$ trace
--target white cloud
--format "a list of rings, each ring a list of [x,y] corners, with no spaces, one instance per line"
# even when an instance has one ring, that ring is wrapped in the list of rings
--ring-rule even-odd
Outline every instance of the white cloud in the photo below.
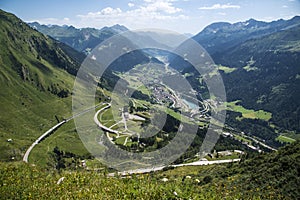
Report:
[[[167,28],[169,24],[173,23],[176,20],[185,20],[189,18],[182,13],[182,9],[174,5],[175,0],[143,0],[143,4],[139,5],[131,3],[128,3],[128,10],[122,10],[119,8],[114,8],[108,7],[101,10],[97,12],[92,12],[85,14],[81,15],[77,15],[80,22],[79,26],[95,26],[93,27],[110,26],[116,24],[124,24],[132,28],[140,28],[152,26],[155,27],[161,27],[165,26]],[[132,27],[129,26],[132,25]]]
[[[107,15],[116,15],[122,13],[122,10],[119,8],[113,9],[115,8],[108,7],[106,8],[105,8],[98,12],[95,13],[91,12],[87,14],[93,16],[100,15],[104,15],[102,16]]]
[[[128,3],[128,5],[130,8],[135,6],[135,4],[133,3]]]
[[[207,7],[201,7],[198,9],[203,10],[210,10],[225,9],[239,9],[240,7],[239,5],[225,4],[214,4],[214,5]]]
[[[145,0],[143,1],[147,4],[141,7],[142,10],[148,12],[163,12],[171,14],[177,13],[182,11],[182,9],[180,8],[175,7],[172,2],[174,2],[174,0]]]
[[[288,6],[286,5],[281,6],[284,8],[288,8]]]
[[[131,29],[152,28],[159,28],[176,30],[180,24],[187,24],[184,22],[182,23],[182,20],[186,20],[190,18],[183,12],[182,8],[178,7],[176,3],[178,0],[141,0],[139,1],[133,0],[128,3],[128,7],[121,8],[111,7],[107,7],[95,12],[83,13],[78,15],[74,18],[68,19],[57,19],[53,18],[49,19],[45,19],[35,20],[45,24],[56,24],[60,25],[67,24],[69,25],[72,24],[77,27],[90,27],[101,28],[105,26],[111,26],[117,24],[121,24],[126,26]]]

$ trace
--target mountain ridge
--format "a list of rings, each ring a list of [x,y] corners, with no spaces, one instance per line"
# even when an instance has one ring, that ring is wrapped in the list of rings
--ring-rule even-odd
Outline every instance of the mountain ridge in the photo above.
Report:
[[[250,39],[259,37],[280,31],[280,30],[289,28],[290,26],[299,25],[300,23],[300,16],[295,16],[288,20],[281,19],[276,21],[268,22],[259,21],[252,19],[250,19],[244,22],[231,23],[225,22],[219,22],[211,24],[206,27],[200,32],[193,37],[196,41],[200,43],[212,56],[216,53],[223,52],[229,48]]]
[[[244,106],[259,109],[263,108],[270,111],[274,114],[275,121],[279,122],[279,126],[289,130],[295,130],[299,133],[300,127],[299,123],[300,115],[299,109],[300,105],[298,101],[300,84],[297,75],[300,74],[300,45],[299,40],[300,25],[287,29],[268,35],[263,36],[260,38],[254,38],[247,41],[228,50],[218,57],[215,61],[223,65],[238,68],[234,72],[222,75],[227,86],[227,90],[229,94],[229,100],[233,101],[241,98]],[[237,85],[235,83],[239,78],[241,84]],[[247,94],[241,92],[248,91]],[[240,92],[234,92],[235,89]]]
[[[263,139],[271,145],[280,146],[276,138],[281,134],[286,134],[299,139],[299,130],[300,125],[299,121],[300,117],[298,95],[300,86],[299,82],[300,66],[300,48],[299,44],[300,38],[300,17],[297,16],[289,20],[279,20],[274,22],[266,23],[262,22],[263,28],[267,27],[267,32],[254,31],[256,37],[253,37],[253,33],[247,29],[239,31],[239,27],[245,22],[237,23],[233,25],[226,23],[216,24],[212,26],[228,26],[224,30],[220,27],[220,31],[212,34],[204,34],[202,31],[198,36],[193,38],[200,44],[206,45],[206,49],[210,54],[222,76],[226,91],[228,102],[235,102],[236,108],[240,106],[245,109],[262,110],[272,113],[272,118],[266,121],[258,119],[245,119],[238,108],[235,113],[229,109],[228,112],[227,124],[233,126],[239,130]],[[196,74],[196,76],[191,76],[187,78],[192,82],[198,84],[197,74],[189,63],[178,59],[169,65],[179,66],[178,70],[185,74]],[[234,26],[238,31],[231,29]],[[236,32],[241,32],[241,34],[233,34]],[[257,22],[250,19],[254,24]],[[272,28],[270,24],[276,25]],[[230,35],[226,38],[226,34]]]
[[[70,24],[70,26],[66,25],[61,26],[57,25],[42,25],[37,22],[30,22],[29,25],[40,32],[66,44],[80,52],[83,52],[87,54],[94,48],[103,41],[108,38],[114,35],[129,30],[125,26],[117,24],[113,26],[109,27],[104,27],[100,29],[92,28],[76,28]]]

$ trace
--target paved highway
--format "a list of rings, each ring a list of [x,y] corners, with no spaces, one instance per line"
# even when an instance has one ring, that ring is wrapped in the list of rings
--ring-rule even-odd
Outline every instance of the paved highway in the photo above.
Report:
[[[97,125],[98,127],[112,133],[114,133],[118,135],[119,135],[119,132],[103,125],[99,122],[98,117],[99,113],[106,109],[107,109],[112,105],[109,103],[106,104],[108,105],[100,109],[95,113],[94,117],[94,121]]]
[[[28,158],[33,148],[39,143],[53,132],[58,128],[64,124],[65,123],[73,119],[74,118],[79,116],[87,112],[91,111],[100,106],[104,104],[102,103],[76,114],[71,117],[60,122],[48,130],[43,134],[36,140],[32,143],[30,147],[28,148],[23,157],[23,161],[27,163],[28,163]]]
[[[42,135],[29,147],[24,155],[23,160],[24,162],[28,163],[28,158],[30,153],[35,146],[41,141],[49,135],[58,128],[62,125],[67,122],[67,120],[63,120],[63,121],[57,124],[51,128]]]
[[[239,159],[229,159],[225,160],[219,160],[209,161],[201,160],[190,163],[180,164],[174,165],[170,165],[170,167],[174,167],[191,166],[199,166],[204,165],[219,164],[235,162],[239,162],[241,160]],[[139,169],[131,170],[120,172],[117,173],[120,175],[136,174],[143,173],[148,173],[156,171],[159,171],[168,166],[158,166],[160,167],[149,168]],[[109,176],[114,176],[114,173],[110,173]]]

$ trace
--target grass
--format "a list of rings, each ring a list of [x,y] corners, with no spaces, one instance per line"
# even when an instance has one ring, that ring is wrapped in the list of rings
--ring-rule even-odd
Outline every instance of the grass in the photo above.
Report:
[[[148,89],[142,82],[138,80],[138,76],[135,75],[137,74],[123,73],[125,74],[117,73],[115,74],[122,78],[126,80],[132,89],[139,91],[146,95],[149,95],[150,93]],[[138,67],[137,65],[136,67]],[[140,74],[139,75],[140,77]]]
[[[295,139],[282,135],[281,135],[277,137],[276,140],[281,142],[288,143],[292,143],[296,141]]]
[[[76,131],[75,126],[73,121],[69,121],[69,122],[65,124],[56,131],[50,136],[37,145],[32,151],[29,157],[29,162],[32,163],[38,164],[39,166],[46,167],[49,163],[53,162],[51,157],[51,153],[52,153],[55,147],[57,147],[61,150],[66,152],[70,152],[76,155],[82,156],[86,155],[90,154],[89,153],[81,141]]]
[[[255,71],[259,69],[253,65],[257,62],[253,59],[253,57],[251,57],[251,59],[248,61],[246,66],[242,68],[248,72],[253,71]]]
[[[106,121],[102,124],[105,125],[107,127],[111,127],[111,126],[116,124],[116,122],[112,120],[108,121]],[[114,129],[119,126],[117,125],[111,128]]]
[[[185,73],[184,76],[185,78],[195,75],[193,73]]]
[[[219,70],[215,69],[213,70],[209,73],[208,74],[209,77],[211,77],[219,75],[218,71]]]
[[[214,66],[217,68],[213,69],[209,74],[208,72],[209,77],[213,77],[214,76],[219,75],[219,71],[222,71],[227,74],[234,72],[234,71],[238,69],[236,68],[232,68],[220,65],[216,66],[218,65]],[[200,79],[200,84],[202,81],[202,79]]]
[[[260,119],[265,121],[269,121],[272,117],[272,113],[271,113],[261,110],[256,111],[251,109],[247,109],[240,105],[236,105],[241,101],[236,101],[232,102],[227,102],[227,108],[232,111],[241,113],[243,118],[256,119]]]
[[[138,121],[134,121],[131,120],[127,121],[127,126],[129,130],[137,133],[141,133],[142,131],[142,126],[141,128],[142,123]]]
[[[123,145],[125,141],[128,136],[120,136],[120,137],[116,139],[115,143],[118,144]],[[129,142],[129,139],[128,140]]]
[[[148,102],[143,100],[133,99],[131,100],[134,102],[135,106],[135,108],[140,107],[142,107],[147,108],[151,106],[151,103]]]
[[[106,174],[109,172],[96,162],[87,162],[88,165],[97,168],[87,170],[80,168],[75,171],[69,170],[53,171],[45,170],[39,167],[21,162],[4,163],[0,162],[0,194],[2,199],[114,199],[224,199],[296,199],[299,195],[298,180],[298,176],[295,172],[299,167],[299,141],[275,152],[267,154],[260,154],[250,159],[242,159],[240,163],[235,163],[201,166],[189,166],[173,168],[172,167],[166,168],[160,171],[143,174],[128,175],[121,177],[117,175],[111,177]],[[59,184],[57,181],[64,178]]]
[[[296,140],[300,140],[300,133],[298,133],[294,131],[288,131],[286,130],[282,135]]]
[[[112,111],[109,107],[108,109],[106,109],[99,114],[100,122],[104,122],[109,121],[114,118],[113,113],[112,115]]]
[[[37,167],[27,165],[23,163],[5,164],[0,163],[1,169],[0,179],[1,184],[0,193],[3,199],[35,199],[43,198],[48,199],[142,199],[146,200],[155,199],[246,199],[272,199],[266,196],[272,194],[276,196],[275,190],[271,188],[264,192],[244,191],[234,184],[237,178],[231,177],[224,179],[215,178],[218,170],[226,169],[225,165],[214,166],[190,167],[181,167],[165,171],[147,174],[128,176],[121,179],[117,177],[110,178],[101,173],[90,171],[62,171],[61,173],[44,171]],[[64,177],[60,184],[56,184],[61,177]]]
[[[239,140],[244,142],[248,142],[246,143],[250,144],[252,143],[252,141],[241,136],[235,134],[234,137]]]
[[[64,118],[72,116],[71,96],[64,98],[58,97],[55,93],[61,90],[67,90],[71,92],[73,85],[74,77],[59,66],[55,64],[49,57],[54,54],[59,54],[60,58],[55,61],[62,61],[69,66],[76,66],[70,62],[70,58],[55,45],[53,41],[47,38],[43,35],[31,29],[27,25],[11,15],[1,11],[0,30],[0,82],[1,86],[0,93],[0,139],[0,148],[1,152],[0,156],[0,160],[4,161],[8,161],[14,158],[14,160],[21,160],[23,155],[32,142],[47,130]],[[42,47],[44,52],[42,55],[38,50]],[[6,139],[13,139],[9,144]]]
[[[253,71],[255,71],[259,69],[256,67],[252,67],[248,65],[242,68],[248,72]]]
[[[173,110],[169,108],[166,108],[165,111],[167,114],[173,117],[178,120],[179,120],[185,123],[192,124],[193,122],[187,117],[178,112],[176,112]]]
[[[281,45],[278,47],[281,51],[285,51],[290,52],[288,51],[293,52],[299,52],[300,50],[300,41],[290,41],[285,45]]]
[[[142,85],[136,89],[142,92],[142,93],[146,95],[150,95],[150,91],[148,90],[146,86]]]
[[[218,69],[223,71],[223,72],[227,74],[230,73],[231,73],[237,69],[238,68],[232,68],[220,65],[219,64]]]
[[[6,146],[9,147],[1,152],[0,160],[7,160],[13,157],[20,159],[23,151],[39,136],[51,127],[57,123],[55,116],[60,120],[71,116],[71,98],[61,99],[30,87],[16,86],[16,87],[2,88],[0,91],[0,102],[1,112],[6,114],[1,114],[0,119],[1,123],[0,128],[1,136],[4,140],[0,140],[0,147]],[[9,138],[13,139],[13,142],[7,146],[5,140]],[[28,95],[25,99],[22,99],[22,93]]]

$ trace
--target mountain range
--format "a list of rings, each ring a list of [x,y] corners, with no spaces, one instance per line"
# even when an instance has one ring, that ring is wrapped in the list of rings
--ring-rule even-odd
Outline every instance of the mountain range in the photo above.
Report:
[[[94,47],[111,36],[129,30],[125,27],[120,25],[99,29],[89,28],[78,29],[71,26],[43,25],[36,23],[27,24],[12,14],[0,10],[0,153],[0,196],[6,199],[42,198],[57,199],[81,198],[138,199],[225,199],[296,199],[299,194],[299,141],[271,153],[255,153],[240,142],[221,135],[217,148],[221,150],[242,148],[239,162],[206,166],[166,167],[160,171],[147,174],[128,175],[121,178],[107,167],[96,161],[89,153],[82,144],[72,120],[65,124],[37,146],[28,161],[39,166],[19,162],[27,149],[40,135],[56,124],[72,116],[71,103],[75,78],[82,62]],[[252,20],[232,24],[223,22],[210,25],[192,38],[204,47],[213,59],[223,79],[227,95],[227,109],[226,130],[234,130],[244,135],[252,137],[277,148],[284,142],[292,142],[300,139],[300,17],[295,17],[289,20],[280,20],[268,23]],[[142,63],[154,62],[162,64],[157,57],[161,56],[168,57],[166,52],[148,50],[128,53],[114,61],[100,81],[96,97],[106,98],[119,78],[117,74],[123,73]],[[193,86],[201,91],[201,74],[196,73],[194,67],[182,59],[177,60],[171,55],[170,66],[180,71]],[[142,38],[157,44],[166,37],[151,37],[151,33]],[[200,128],[196,140],[190,145],[194,148],[203,141]],[[170,123],[166,127],[173,129],[177,125]],[[142,98],[146,95],[136,94]],[[158,138],[154,138],[153,142],[157,142]],[[84,168],[84,163],[90,167]],[[215,76],[215,72],[208,75]],[[168,45],[172,43],[171,37]]]
[[[247,37],[243,36],[231,45],[225,45],[226,49],[219,48],[219,52],[215,52],[212,56],[216,64],[226,66],[232,70],[223,71],[222,74],[226,89],[228,101],[240,101],[241,106],[258,110],[262,109],[272,113],[272,117],[268,122],[268,126],[262,125],[266,122],[256,122],[250,119],[243,129],[245,131],[247,130],[258,137],[262,137],[266,139],[274,138],[276,134],[292,131],[299,133],[300,129],[300,105],[298,100],[300,92],[300,83],[299,79],[300,71],[300,47],[299,43],[300,35],[300,17],[295,17],[290,20],[285,21],[281,20],[269,23],[251,21],[246,23],[250,30],[250,32]],[[250,128],[254,124],[267,127],[264,132],[262,129]],[[231,32],[232,37],[235,37],[244,31],[238,31],[238,33]],[[231,25],[234,27],[240,25],[241,23]],[[260,31],[251,31],[255,27]],[[221,35],[216,38],[222,38]]]
[[[250,19],[244,22],[238,22],[233,24],[225,22],[220,22],[214,23],[210,25],[203,29],[200,33],[196,34],[193,38],[197,41],[212,55],[219,52],[220,53],[226,52],[226,50],[231,48],[239,44],[251,39],[257,38],[291,28],[300,25],[300,16],[296,16],[289,20],[279,20],[271,22],[266,22]]]
[[[114,35],[129,30],[124,26],[118,24],[111,27],[103,27],[102,29],[88,28],[83,28],[79,29],[72,26],[44,25],[42,25],[37,22],[31,22],[33,23],[28,23],[31,27],[46,35],[50,36],[56,40],[60,41],[66,44],[80,52],[88,53],[104,40]]]
[[[275,139],[281,134],[297,139],[300,128],[299,119],[299,79],[300,74],[299,63],[299,37],[300,17],[295,17],[289,20],[280,20],[268,23],[251,19],[247,21],[232,24],[223,22],[210,25],[192,38],[208,51],[217,65],[223,78],[227,93],[227,98],[233,109],[228,110],[227,124],[239,130],[267,141],[271,145],[279,146]],[[11,14],[1,11],[1,43],[3,51],[1,53],[1,80],[4,86],[1,92],[7,115],[1,117],[1,130],[5,139],[16,135],[19,141],[16,146],[6,143],[2,151],[15,152],[19,153],[10,153],[7,159],[21,155],[19,147],[24,148],[27,138],[34,138],[38,132],[46,129],[46,124],[54,122],[44,122],[48,119],[59,120],[70,114],[70,108],[61,109],[62,104],[58,105],[59,112],[47,112],[46,117],[41,117],[45,112],[41,109],[42,113],[37,112],[33,113],[34,105],[44,102],[63,101],[69,107],[72,85],[73,81],[80,64],[89,52],[102,41],[114,35],[129,30],[125,27],[120,25],[100,29],[88,28],[78,29],[72,26],[42,25],[35,22],[28,25],[15,17]],[[125,58],[118,60],[111,66],[111,70],[102,81],[101,85],[107,88],[112,88],[117,78],[112,71],[126,71],[139,62],[150,62],[151,56],[146,52],[136,52],[130,57],[139,58],[132,62]],[[28,125],[23,130],[9,119],[14,118],[24,121],[29,112],[36,123]],[[265,119],[245,114],[240,108],[247,111],[252,110],[256,111],[262,110],[271,114],[271,118]],[[193,71],[193,67],[183,63],[176,63],[181,67],[177,69],[184,74]],[[192,82],[198,79],[197,75],[186,77]],[[25,110],[26,114],[18,110]],[[24,93],[27,89],[28,93]]]
[[[228,23],[215,23],[207,27],[193,38],[207,50],[212,58],[215,62],[222,76],[226,90],[228,102],[235,102],[239,108],[262,110],[272,113],[272,118],[268,120],[262,119],[258,117],[248,116],[239,109],[233,111],[228,109],[228,116],[227,123],[241,131],[254,135],[265,140],[271,144],[277,146],[276,138],[281,134],[292,136],[299,139],[299,134],[291,134],[292,132],[299,133],[300,129],[300,114],[299,110],[300,106],[299,102],[300,86],[299,80],[300,70],[300,52],[299,43],[300,17],[297,16],[289,20],[280,20],[269,23],[257,21],[252,19],[245,22],[241,22],[232,24]],[[189,63],[175,59],[174,66],[179,66],[178,70],[184,74],[186,73],[197,74]],[[191,81],[189,82],[198,84],[198,76],[187,77]]]

